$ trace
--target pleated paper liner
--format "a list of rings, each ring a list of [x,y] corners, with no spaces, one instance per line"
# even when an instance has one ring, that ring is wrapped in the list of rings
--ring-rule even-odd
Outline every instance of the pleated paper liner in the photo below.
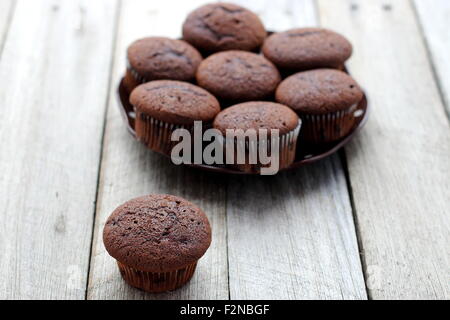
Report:
[[[235,164],[230,166],[232,167],[249,174],[253,173],[258,175],[263,167],[268,170],[274,165],[270,162],[264,165],[255,158],[254,161],[250,161],[250,153],[257,155],[260,142],[256,141],[249,141],[249,139],[242,140],[234,139],[232,141],[228,141],[222,137],[221,141],[225,151],[225,141],[234,147],[234,160]],[[278,145],[278,156],[273,160],[278,162],[277,170],[281,170],[290,166],[295,161],[297,140],[302,123],[300,120],[299,123],[295,129],[285,134],[280,136],[276,142]],[[238,145],[241,150],[245,150],[245,164],[239,164],[237,161],[237,147]],[[265,141],[267,152],[267,156],[270,157],[272,148],[272,141],[269,136]]]
[[[347,109],[335,112],[331,112],[324,114],[304,114],[298,113],[299,117],[305,122],[302,129],[302,140],[311,144],[322,144],[335,141],[347,135],[352,129],[358,114],[354,114],[357,110],[358,104],[355,104]]]
[[[331,155],[347,144],[364,125],[368,119],[369,109],[369,105],[365,94],[362,100],[352,110],[352,116],[354,119],[348,133],[343,137],[335,141],[320,143],[309,143],[303,139],[303,131],[305,127],[305,120],[303,122],[297,142],[294,162],[289,166],[281,169],[280,171],[296,168],[307,164],[312,163]],[[118,105],[128,130],[132,136],[136,138],[135,124],[136,116],[133,106],[129,102],[129,94],[123,84],[122,78],[118,88]],[[258,174],[255,172],[245,172],[233,167],[221,165],[190,164],[185,165],[208,171],[231,174]]]
[[[197,263],[189,265],[184,268],[169,272],[151,272],[141,271],[123,264],[117,261],[120,273],[125,281],[132,286],[150,293],[158,293],[175,290],[188,282],[192,277],[195,271]]]

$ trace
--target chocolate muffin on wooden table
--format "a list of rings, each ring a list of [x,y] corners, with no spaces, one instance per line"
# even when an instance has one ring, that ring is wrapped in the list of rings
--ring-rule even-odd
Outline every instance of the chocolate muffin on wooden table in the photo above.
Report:
[[[204,255],[211,243],[211,230],[209,222],[205,214],[200,208],[184,199],[170,195],[148,195],[128,201],[117,208],[108,219],[103,230],[103,240],[106,249],[111,256],[116,259],[122,276],[127,283],[134,287],[150,292],[162,292],[176,289],[190,280],[194,273],[198,260]]]
[[[321,28],[299,28],[273,34],[266,39],[262,48],[263,55],[278,67],[286,70],[297,71],[318,68],[343,68],[344,62],[352,55],[352,46],[350,42],[341,35],[333,31]]]
[[[285,79],[279,86],[276,91],[276,100],[280,103],[284,104],[295,110],[303,122],[300,136],[302,140],[314,143],[329,142],[337,140],[343,137],[349,133],[353,127],[355,122],[355,112],[359,103],[363,97],[363,93],[361,89],[354,79],[347,74],[341,71],[333,69],[316,69],[297,73]]]
[[[150,37],[138,40],[131,44],[127,52],[127,70],[124,81],[124,85],[130,93],[137,85],[154,80],[161,80],[165,79],[185,81],[193,80],[198,66],[202,60],[202,57],[198,51],[188,43],[181,40],[177,40],[161,37]]]
[[[158,80],[149,82],[141,85],[134,89],[130,97],[130,102],[136,110],[135,130],[137,139],[141,141],[151,149],[170,156],[171,148],[179,142],[171,142],[171,133],[178,128],[184,128],[193,131],[194,121],[202,121],[206,127],[220,111],[220,105],[216,98],[205,90],[195,85],[185,82],[169,80]]]
[[[278,130],[279,138],[277,142],[279,146],[279,169],[285,168],[294,162],[295,158],[297,137],[300,129],[301,121],[293,110],[281,104],[265,101],[253,101],[234,105],[220,112],[216,117],[213,123],[213,127],[221,132],[224,137],[226,137],[227,129],[240,130],[246,131],[252,129],[256,131],[259,137],[259,129],[267,129],[267,140],[263,142],[272,150],[272,142],[271,129]],[[259,160],[254,164],[250,163],[248,154],[250,142],[248,142],[246,148],[245,163],[241,164],[235,162],[233,166],[244,172],[260,173],[262,167],[267,167],[271,164],[262,164]],[[232,143],[238,143],[234,139]],[[257,143],[262,144],[261,139]]]
[[[262,44],[266,36],[266,32],[263,24],[257,15],[247,9],[237,5],[228,3],[213,3],[202,6],[190,13],[183,24],[183,38],[190,43],[204,52],[212,53],[214,52],[234,49],[251,51],[258,49]]]
[[[253,100],[261,100],[271,96],[281,80],[281,76],[275,66],[263,56],[244,51],[234,50],[230,50],[214,54],[203,60],[199,67],[196,75],[197,83],[220,99],[237,102]]]

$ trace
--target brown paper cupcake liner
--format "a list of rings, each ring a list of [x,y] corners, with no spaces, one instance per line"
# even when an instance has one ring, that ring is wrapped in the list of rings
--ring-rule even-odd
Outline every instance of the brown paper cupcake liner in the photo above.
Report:
[[[177,289],[187,283],[192,277],[196,268],[197,262],[172,272],[147,272],[138,270],[125,265],[117,261],[120,272],[124,280],[130,285],[136,288],[152,293],[156,293],[170,291]]]
[[[278,144],[279,142],[279,170],[289,167],[295,160],[296,152],[297,139],[303,122],[299,119],[299,123],[295,129],[279,137]],[[237,142],[235,139],[235,143],[244,143],[245,146],[240,145],[240,147],[244,147],[245,153],[245,164],[240,164],[236,163],[230,166],[236,168],[241,171],[251,173],[260,173],[262,168],[267,168],[271,166],[271,163],[265,165],[259,162],[258,160],[256,164],[250,164],[249,153],[250,149],[258,150],[259,144],[258,142],[249,142],[247,138],[245,141],[241,141]],[[267,146],[268,150],[267,154],[270,155],[271,153],[271,138],[267,139],[268,144]],[[235,153],[235,163],[237,156]]]
[[[134,79],[137,83],[142,84],[150,81],[151,80],[147,79],[143,76],[138,73],[131,65],[128,59],[126,59],[126,67],[127,69],[134,78]]]
[[[176,141],[171,141],[171,136],[174,131],[181,128],[186,129],[192,132],[194,127],[191,125],[178,125],[165,122],[154,118],[137,110],[136,116],[135,129],[137,139],[143,143],[152,150],[170,156],[172,148],[180,142]]]
[[[298,113],[299,117],[303,120],[303,126],[300,138],[303,141],[310,143],[323,143],[332,142],[341,139],[351,131],[355,123],[355,116],[354,114],[357,109],[358,104],[354,104],[349,108],[345,110],[319,115]]]

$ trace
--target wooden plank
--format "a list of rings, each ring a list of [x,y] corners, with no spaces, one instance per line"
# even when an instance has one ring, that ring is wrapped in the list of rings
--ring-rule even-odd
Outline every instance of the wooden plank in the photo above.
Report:
[[[370,296],[375,299],[426,298],[448,299],[450,295],[448,278],[450,231],[449,211],[450,195],[450,133],[447,121],[411,4],[407,1],[361,1],[319,1],[321,20],[324,25],[341,32],[351,39],[355,48],[355,55],[349,66],[352,73],[367,90],[373,111],[367,126],[353,143],[346,149],[353,196],[365,260]]]
[[[227,207],[230,286],[230,295],[233,299],[365,299],[366,295],[356,236],[345,178],[339,158],[335,156],[319,163],[290,172],[282,173],[274,177],[232,177],[229,182]],[[313,1],[266,1],[262,15],[267,26],[276,31],[294,27],[317,24]],[[251,7],[253,3],[244,2]]]
[[[15,2],[14,0],[5,0],[0,2],[0,58],[3,46],[4,39],[6,36],[10,21],[14,10],[14,6]]]
[[[447,109],[448,115],[450,115],[450,80],[449,76],[450,72],[450,62],[448,58],[450,50],[450,34],[449,30],[450,8],[450,2],[447,0],[434,0],[431,6],[429,1],[419,0],[414,0],[415,7],[423,30],[425,39],[427,43],[432,60],[432,64],[435,72],[438,78],[441,90]]]
[[[156,3],[144,0],[123,2],[121,10],[120,23],[114,68],[113,84],[109,104],[102,163],[93,249],[88,295],[88,299],[228,299],[228,288],[225,203],[225,193],[226,183],[221,176],[213,175],[171,164],[170,160],[152,152],[133,140],[127,131],[118,111],[116,99],[116,86],[125,69],[125,48],[133,41],[141,37],[152,35],[179,37],[184,16],[199,3],[166,1]],[[197,204],[204,209],[210,220],[213,231],[213,242],[206,254],[200,261],[195,275],[188,285],[171,293],[155,295],[147,294],[127,286],[121,278],[114,260],[105,251],[102,240],[102,232],[105,221],[113,209],[125,201],[138,196],[152,193],[168,193],[183,197]]]
[[[115,1],[46,1],[18,1],[10,29],[10,35],[7,39],[0,64],[0,99],[3,108],[0,114],[0,184],[1,218],[0,231],[0,299],[81,299],[85,297],[89,255],[105,102],[108,84],[110,57],[115,11]]]

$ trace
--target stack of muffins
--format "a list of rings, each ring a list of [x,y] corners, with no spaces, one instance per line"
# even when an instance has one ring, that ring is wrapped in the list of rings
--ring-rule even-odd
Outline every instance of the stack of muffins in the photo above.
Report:
[[[363,96],[362,88],[344,71],[344,63],[351,56],[352,46],[344,37],[330,30],[319,28],[299,28],[269,35],[257,15],[242,7],[227,3],[214,3],[200,7],[189,14],[183,25],[183,41],[160,37],[150,37],[139,40],[130,45],[127,54],[127,69],[123,83],[136,114],[135,125],[136,137],[153,150],[169,155],[174,145],[171,139],[172,132],[179,127],[193,131],[195,121],[202,121],[204,128],[213,127],[223,133],[228,129],[279,130],[280,170],[294,163],[298,141],[312,145],[337,141],[349,134],[356,122],[355,111]],[[237,169],[247,172],[259,172],[261,164],[241,165]]]

